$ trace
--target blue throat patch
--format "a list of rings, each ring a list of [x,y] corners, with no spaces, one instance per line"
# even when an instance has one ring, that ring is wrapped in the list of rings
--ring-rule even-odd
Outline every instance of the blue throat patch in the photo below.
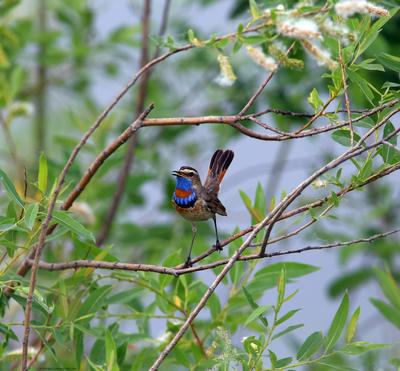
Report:
[[[193,185],[191,181],[185,178],[178,176],[177,177],[176,186],[176,190],[179,190],[187,192],[191,192],[188,196],[184,197],[178,197],[174,191],[173,195],[173,199],[177,205],[183,208],[187,208],[192,207],[195,203],[197,199],[197,197],[196,193],[192,187],[192,185]]]

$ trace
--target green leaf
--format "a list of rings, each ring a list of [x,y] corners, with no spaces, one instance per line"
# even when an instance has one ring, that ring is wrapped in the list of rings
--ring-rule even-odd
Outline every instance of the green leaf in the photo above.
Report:
[[[261,13],[255,0],[249,0],[249,2],[250,12],[254,20],[260,17]]]
[[[84,336],[82,332],[80,330],[76,329],[74,331],[75,354],[75,358],[76,366],[78,370],[81,369],[81,363],[84,350],[83,349],[84,345],[83,344],[84,340]]]
[[[323,336],[321,332],[314,332],[308,337],[307,338],[300,347],[297,353],[297,360],[301,361],[306,360],[312,357],[321,348],[323,341]]]
[[[351,318],[347,328],[346,335],[346,342],[349,343],[352,341],[355,335],[357,327],[358,320],[360,313],[360,307],[358,307],[354,312]]]
[[[302,263],[292,262],[281,262],[277,263],[271,264],[266,267],[261,269],[256,273],[254,278],[248,286],[247,288],[253,296],[260,295],[265,292],[265,290],[275,287],[277,284],[278,278],[281,273],[281,271],[285,266],[287,283],[291,282],[291,279],[303,276],[309,274],[318,270],[319,268],[314,266]]]
[[[284,330],[278,333],[272,337],[272,340],[274,340],[286,334],[296,330],[304,326],[304,324],[296,324],[298,325],[294,325],[290,326]]]
[[[3,185],[4,188],[9,196],[9,198],[22,208],[24,208],[24,203],[17,192],[15,187],[7,175],[4,171],[0,169],[0,181]]]
[[[263,217],[265,216],[266,212],[266,203],[264,191],[260,182],[259,181],[257,185],[256,192],[254,206],[261,215]]]
[[[349,306],[349,299],[347,291],[343,297],[342,301],[334,317],[325,340],[325,346],[327,353],[335,346],[341,335],[345,326],[348,314]]]
[[[378,56],[378,60],[389,69],[394,71],[398,73],[400,73],[400,57],[391,55],[386,53],[382,53]]]
[[[320,99],[319,94],[316,88],[314,88],[311,92],[307,100],[314,109],[315,112],[317,112],[318,108],[321,106],[323,106],[323,101]]]
[[[283,358],[276,361],[275,366],[276,368],[280,368],[284,367],[288,365],[292,362],[293,358],[291,357],[285,357],[287,358]]]
[[[398,151],[390,146],[385,144],[384,144],[379,147],[377,151],[380,156],[381,156],[383,161],[388,164],[393,164],[399,161],[399,157],[400,155]],[[388,136],[394,132],[395,132],[395,128],[392,123],[388,121],[385,126],[383,132],[382,139]],[[397,136],[394,136],[388,140],[388,142],[396,146],[397,144]]]
[[[135,299],[143,297],[145,291],[141,288],[132,288],[134,289],[129,289],[115,294],[109,297],[104,301],[103,305],[118,304],[125,304],[130,302]]]
[[[389,271],[387,272],[377,269],[374,270],[374,271],[377,278],[384,294],[393,306],[400,310],[400,289],[397,285],[396,282]]]
[[[385,344],[383,344],[371,343],[363,341],[358,341],[360,342],[356,342],[345,345],[343,348],[339,349],[339,352],[344,353],[351,355],[359,355],[369,351],[379,349],[386,348],[389,346]]]
[[[12,329],[5,325],[1,323],[0,324],[0,333],[2,333],[7,339],[10,338],[13,340],[18,341],[20,340],[18,338]]]
[[[374,61],[374,59],[367,59],[362,61],[358,64],[357,64],[353,66],[358,67],[366,70],[377,71],[386,72],[381,64],[376,64],[370,63]]]
[[[29,204],[26,208],[24,219],[24,222],[28,229],[32,230],[39,210],[39,204],[37,203],[31,203],[33,204]]]
[[[301,309],[295,309],[288,312],[277,320],[275,324],[275,326],[277,326],[281,324],[289,319]]]
[[[362,37],[357,50],[354,57],[355,62],[359,57],[376,39],[385,23],[389,21],[397,12],[399,8],[394,8],[389,11],[389,16],[385,17],[382,17],[373,24],[369,29]],[[366,27],[371,23],[370,19],[366,19],[367,22]]]
[[[285,294],[286,276],[286,272],[285,267],[283,267],[279,276],[277,286],[278,293],[277,308],[278,312],[284,301]]]
[[[112,285],[105,285],[107,286],[102,286],[93,291],[83,303],[80,308],[78,313],[77,318],[96,312],[100,307],[106,304],[108,294],[112,291]]]
[[[357,85],[360,89],[364,95],[369,101],[372,105],[373,103],[374,95],[371,89],[368,84],[368,81],[355,72],[348,70],[348,75],[351,81]]]
[[[397,309],[386,303],[382,301],[377,299],[371,298],[370,300],[372,303],[379,311],[385,318],[398,328],[400,329],[400,310]]]
[[[117,356],[116,345],[112,336],[109,330],[105,330],[105,339],[106,357],[107,371],[118,371],[119,369],[118,365],[117,364]]]
[[[38,187],[39,191],[43,194],[45,194],[47,189],[48,175],[48,168],[47,159],[43,152],[42,154],[41,152],[39,159],[38,181]]]
[[[344,146],[349,147],[352,145],[351,140],[351,131],[348,129],[338,129],[331,134],[332,139]],[[354,140],[353,144],[358,142],[361,138],[358,134],[353,131],[353,140]]]
[[[247,209],[251,215],[254,220],[254,221],[258,222],[262,221],[263,218],[259,211],[255,209],[252,205],[251,199],[242,191],[240,190],[239,192],[242,199]]]
[[[261,305],[263,306],[258,306],[247,318],[244,324],[244,326],[246,326],[250,323],[254,321],[256,319],[260,317],[271,308],[271,305]]]
[[[245,287],[243,287],[243,290],[246,298],[249,304],[253,310],[253,312],[259,308],[259,306],[254,300],[250,293],[247,291]],[[268,327],[268,322],[266,318],[260,314],[258,317],[262,323],[267,329]]]
[[[80,223],[71,217],[70,213],[66,212],[68,211],[55,210],[54,212],[53,210],[53,218],[60,224],[66,227],[67,228],[72,232],[77,235],[81,237],[93,241],[91,242],[96,242],[93,234],[88,230]]]
[[[367,267],[365,268],[363,267],[357,270],[353,270],[348,273],[346,272],[342,272],[341,276],[332,282],[328,288],[328,292],[331,297],[336,297],[343,294],[346,290],[350,291],[355,289],[359,287],[363,284],[370,280],[373,276],[371,268]]]

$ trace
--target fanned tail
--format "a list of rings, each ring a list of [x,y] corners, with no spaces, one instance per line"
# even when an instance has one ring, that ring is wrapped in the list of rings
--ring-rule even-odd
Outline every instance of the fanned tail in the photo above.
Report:
[[[224,177],[226,172],[232,161],[234,157],[234,152],[231,150],[225,150],[217,149],[211,158],[210,162],[207,180],[206,183],[209,186],[215,186],[219,188],[219,185]]]

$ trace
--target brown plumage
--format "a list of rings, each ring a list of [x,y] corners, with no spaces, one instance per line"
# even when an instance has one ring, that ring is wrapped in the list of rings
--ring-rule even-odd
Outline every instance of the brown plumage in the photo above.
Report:
[[[225,207],[218,198],[218,194],[221,182],[224,178],[225,174],[233,159],[234,155],[233,151],[217,149],[211,159],[206,180],[203,187],[198,171],[190,166],[182,166],[178,171],[174,171],[173,175],[177,176],[177,183],[173,199],[173,203],[178,213],[184,218],[193,222],[213,219],[216,233],[216,241],[215,248],[220,249],[216,219],[216,213],[223,216],[227,215]],[[192,247],[196,229],[192,222],[193,237],[190,251]],[[185,264],[190,265],[190,254]],[[189,195],[185,197],[180,197],[180,195]]]

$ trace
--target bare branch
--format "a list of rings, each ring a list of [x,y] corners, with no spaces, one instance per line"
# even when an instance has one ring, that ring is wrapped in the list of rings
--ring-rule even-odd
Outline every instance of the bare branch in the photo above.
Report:
[[[97,243],[100,247],[104,243],[109,235],[116,214],[123,196],[126,183],[131,168],[134,161],[136,145],[137,145],[137,133],[129,140],[123,164],[118,175],[116,188],[109,208],[104,221],[103,221],[101,229],[97,238]],[[151,0],[145,0],[144,2],[142,20],[142,37],[141,48],[140,67],[145,66],[148,62],[148,48],[151,7]],[[147,88],[149,76],[149,71],[146,71],[140,83],[139,92],[136,107],[136,115],[143,111],[145,100],[147,93]]]

